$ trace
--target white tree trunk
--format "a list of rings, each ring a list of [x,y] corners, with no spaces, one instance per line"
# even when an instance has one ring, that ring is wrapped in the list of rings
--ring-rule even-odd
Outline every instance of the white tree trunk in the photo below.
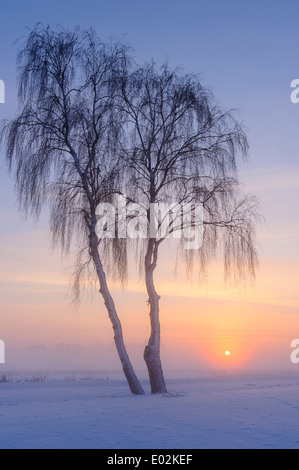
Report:
[[[167,393],[160,355],[160,332],[159,309],[159,300],[160,298],[155,289],[153,276],[154,266],[151,262],[152,256],[152,244],[150,240],[145,262],[145,275],[147,292],[149,297],[148,301],[150,306],[150,314],[151,333],[148,344],[145,348],[144,353],[144,357],[148,370],[151,387],[151,391],[153,394],[158,393]]]
[[[97,240],[96,235],[92,235],[90,245],[92,257],[95,264],[97,274],[100,286],[100,293],[102,294],[114,332],[114,340],[126,379],[132,393],[138,395],[144,394],[144,391],[135,373],[127,352],[125,347],[121,324],[115,308],[114,302],[108,288],[106,278],[100,258],[98,251]]]

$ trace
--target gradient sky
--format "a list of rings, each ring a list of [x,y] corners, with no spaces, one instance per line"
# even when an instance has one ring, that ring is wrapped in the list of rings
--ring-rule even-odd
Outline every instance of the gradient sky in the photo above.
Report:
[[[299,76],[298,40],[298,1],[288,0],[239,1],[205,0],[117,0],[53,1],[49,2],[1,0],[0,77],[6,84],[6,104],[0,104],[0,119],[13,116],[17,109],[15,56],[18,47],[13,42],[26,33],[25,27],[40,21],[51,26],[61,25],[71,28],[79,24],[83,29],[92,26],[104,40],[111,37],[123,38],[133,47],[138,61],[154,60],[159,64],[167,58],[172,66],[181,65],[185,71],[200,74],[203,84],[211,88],[223,107],[238,109],[240,119],[246,124],[250,146],[250,161],[240,168],[240,177],[246,189],[259,197],[266,222],[258,231],[260,267],[255,287],[244,290],[224,287],[221,259],[210,266],[207,282],[203,285],[186,280],[183,271],[174,276],[167,247],[163,251],[157,277],[157,288],[161,297],[162,351],[166,368],[262,368],[299,370],[299,366],[290,363],[290,342],[299,336],[298,268],[299,254],[299,104],[290,103],[291,81]],[[0,338],[4,340],[7,348],[7,367],[24,368],[43,364],[55,368],[58,364],[88,367],[118,367],[118,361],[111,346],[112,332],[101,298],[84,299],[76,312],[70,305],[68,294],[70,261],[61,261],[58,253],[50,252],[46,219],[34,225],[32,221],[23,221],[16,207],[12,183],[1,163],[0,186],[0,260]],[[127,291],[113,287],[129,350],[137,367],[143,367],[141,355],[149,330],[145,292],[133,269]],[[229,348],[232,354],[228,359],[223,354]]]

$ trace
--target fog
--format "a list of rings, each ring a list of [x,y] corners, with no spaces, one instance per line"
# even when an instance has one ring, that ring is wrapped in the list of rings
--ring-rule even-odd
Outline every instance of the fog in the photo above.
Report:
[[[61,372],[69,373],[84,372],[94,372],[108,377],[112,372],[122,374],[121,365],[114,344],[102,344],[98,343],[87,345],[61,343],[54,346],[48,346],[43,344],[19,347],[6,347],[5,354],[5,364],[0,364],[0,374],[6,372],[14,372],[25,373],[35,371],[40,373]],[[223,355],[223,361],[218,361],[205,358],[204,354],[201,355],[182,345],[172,346],[163,345],[161,352],[164,369],[166,377],[188,376],[192,373],[211,373],[238,374],[244,372],[248,373],[258,371],[262,372],[271,371],[299,372],[299,364],[291,363],[291,354],[293,350],[287,342],[283,344],[277,343],[277,350],[265,342],[262,348],[257,351],[256,355],[248,360],[236,360],[233,356],[228,358]],[[143,377],[147,377],[143,354],[144,344],[138,344],[128,343],[127,349],[136,372]]]

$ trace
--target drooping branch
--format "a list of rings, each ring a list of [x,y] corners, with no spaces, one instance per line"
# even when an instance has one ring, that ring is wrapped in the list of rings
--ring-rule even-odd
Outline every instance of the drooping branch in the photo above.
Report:
[[[126,275],[127,256],[121,240],[107,245],[98,239],[96,231],[96,208],[101,201],[108,202],[119,189],[121,170],[117,153],[118,135],[122,126],[122,113],[115,112],[116,102],[119,98],[120,78],[126,71],[128,60],[127,47],[120,44],[106,44],[99,40],[93,30],[80,32],[79,28],[72,32],[63,30],[55,32],[39,23],[29,34],[18,56],[19,72],[19,100],[21,108],[18,118],[3,124],[1,137],[6,146],[6,160],[15,182],[20,208],[27,214],[39,216],[42,208],[50,210],[50,229],[53,245],[61,248],[63,254],[68,253],[72,245],[77,251],[77,264],[74,274],[74,293],[77,299],[80,293],[80,284],[87,271],[95,275],[113,328],[115,344],[132,393],[140,394],[144,392],[134,372],[125,348],[121,325],[106,279],[105,266],[108,271],[111,258],[106,254],[113,254],[112,261],[115,274],[121,281]]]

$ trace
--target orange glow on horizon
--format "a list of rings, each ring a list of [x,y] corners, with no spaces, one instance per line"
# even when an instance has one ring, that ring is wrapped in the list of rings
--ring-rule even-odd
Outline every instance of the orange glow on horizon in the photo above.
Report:
[[[234,334],[230,335],[210,335],[201,337],[196,350],[199,358],[203,357],[208,365],[213,367],[222,368],[230,367],[231,368],[246,368],[248,364],[255,354],[256,352],[256,348],[251,338],[250,338],[245,335],[238,335]]]

